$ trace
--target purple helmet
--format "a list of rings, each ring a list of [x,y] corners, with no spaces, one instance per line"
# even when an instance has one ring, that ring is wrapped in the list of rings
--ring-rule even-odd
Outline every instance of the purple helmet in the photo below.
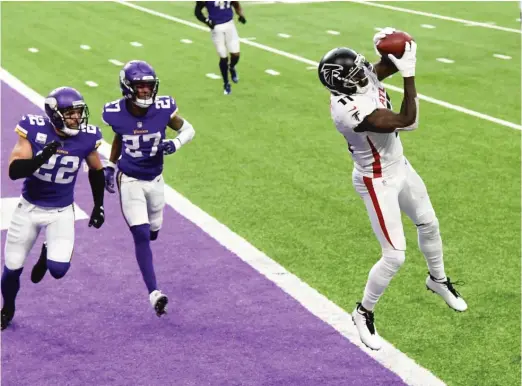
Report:
[[[144,61],[138,60],[132,60],[125,64],[123,68],[120,72],[120,86],[123,96],[127,99],[129,99],[136,105],[143,108],[147,108],[154,103],[158,90],[159,84],[159,80],[156,75],[155,71],[151,65]],[[136,86],[149,86],[151,90],[150,96],[143,98],[139,98],[138,87]]]
[[[78,134],[82,125],[86,125],[88,122],[89,112],[88,107],[83,97],[76,89],[69,87],[59,87],[50,92],[50,93],[45,100],[45,111],[54,127],[69,136],[73,136]],[[80,121],[77,127],[68,127],[66,123],[66,115],[69,115],[70,111],[80,109]]]

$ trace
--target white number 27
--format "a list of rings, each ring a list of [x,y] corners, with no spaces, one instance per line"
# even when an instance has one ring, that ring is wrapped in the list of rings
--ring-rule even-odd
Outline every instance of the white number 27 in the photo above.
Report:
[[[161,135],[160,131],[155,133],[148,134],[142,135],[123,135],[122,138],[123,142],[125,142],[125,153],[129,155],[134,158],[143,157],[143,152],[139,150],[140,148],[140,138],[145,142],[154,141],[152,146],[151,151],[149,156],[152,157],[156,155],[158,150],[158,146],[161,140]]]

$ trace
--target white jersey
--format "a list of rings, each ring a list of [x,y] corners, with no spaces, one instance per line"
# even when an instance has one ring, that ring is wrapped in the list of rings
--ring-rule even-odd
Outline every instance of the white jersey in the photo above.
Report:
[[[374,72],[365,69],[368,75],[369,87],[365,93],[339,96],[331,95],[331,115],[337,129],[344,136],[348,143],[348,148],[354,162],[354,167],[366,177],[378,178],[389,172],[391,167],[403,159],[403,147],[397,132],[388,133],[358,132],[353,131],[364,119],[376,109],[383,108],[391,109],[391,103],[384,87]]]

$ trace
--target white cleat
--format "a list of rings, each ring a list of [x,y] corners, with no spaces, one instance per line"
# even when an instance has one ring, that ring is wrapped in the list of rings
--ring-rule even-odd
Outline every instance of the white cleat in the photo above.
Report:
[[[167,296],[163,294],[160,290],[155,290],[149,294],[149,299],[151,304],[155,311],[157,316],[159,317],[165,314],[166,314],[167,308],[168,300]]]
[[[362,311],[360,302],[352,314],[352,319],[356,326],[361,340],[368,347],[373,350],[377,350],[381,349],[382,345],[382,341],[374,325],[374,313],[369,311]]]
[[[451,282],[449,277],[443,282],[438,281],[429,274],[426,280],[426,285],[427,289],[441,296],[450,308],[454,309],[456,311],[462,312],[467,309],[467,305],[463,298],[460,295],[454,288]]]

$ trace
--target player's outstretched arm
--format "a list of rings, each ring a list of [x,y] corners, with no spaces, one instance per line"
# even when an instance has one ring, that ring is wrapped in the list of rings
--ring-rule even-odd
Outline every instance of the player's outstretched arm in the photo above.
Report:
[[[168,126],[178,132],[178,135],[173,139],[166,139],[162,141],[158,147],[161,152],[162,150],[164,154],[172,154],[178,150],[184,145],[191,141],[195,135],[195,131],[192,125],[188,121],[177,114],[174,114],[169,121]]]
[[[381,56],[381,60],[373,65],[374,70],[379,80],[380,81],[398,72],[398,69],[390,59]],[[390,27],[386,27],[374,35],[373,40],[374,48],[377,55],[380,55],[379,51],[378,51],[376,46],[379,41],[389,35],[395,32],[395,28]]]
[[[122,139],[119,134],[115,134],[112,144],[111,149],[109,160],[107,165],[104,169],[105,181],[105,187],[107,191],[111,193],[115,193],[114,184],[114,178],[116,163],[119,158],[121,154],[122,148]]]
[[[246,19],[244,15],[243,10],[239,2],[240,1],[232,1],[231,4],[233,7],[237,15],[239,16],[238,21],[244,24],[246,23]]]
[[[89,227],[93,226],[98,229],[103,225],[104,221],[104,207],[103,209],[105,183],[104,170],[99,154],[95,149],[86,158],[86,162],[89,167],[89,180],[93,196],[94,206],[89,223]]]
[[[34,157],[31,145],[27,139],[20,136],[15,146],[12,151],[9,162],[9,177],[13,180],[29,177],[31,175],[39,168],[48,161],[51,156],[55,154],[60,144],[58,141],[53,141],[45,145],[45,146],[40,154]]]
[[[354,129],[355,132],[372,131],[370,132],[387,133],[392,132],[398,129],[412,130],[416,128],[418,123],[418,101],[414,79],[416,59],[416,44],[413,40],[411,43],[406,43],[405,52],[401,59],[397,59],[392,55],[388,55],[399,70],[404,80],[404,95],[400,113],[397,114],[390,110],[386,109],[375,109],[372,113],[365,117],[361,124]]]

